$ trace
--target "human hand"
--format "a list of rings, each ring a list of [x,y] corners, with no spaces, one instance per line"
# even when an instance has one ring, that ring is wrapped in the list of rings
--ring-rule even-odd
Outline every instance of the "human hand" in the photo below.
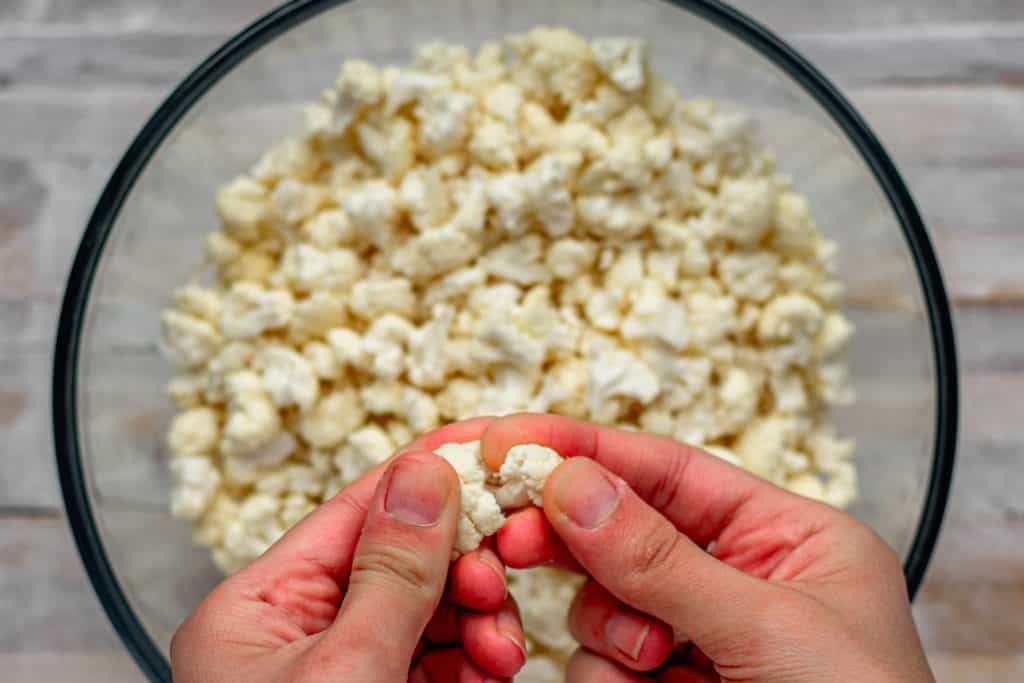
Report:
[[[226,579],[188,616],[171,642],[171,661],[175,682],[344,681],[358,683],[430,683],[436,681],[474,683],[507,680],[525,661],[524,637],[515,604],[506,597],[503,568],[490,548],[460,558],[445,591],[459,505],[459,483],[450,465],[430,452],[443,442],[478,439],[479,425],[471,422],[452,426],[421,438],[318,508],[249,566]]]
[[[491,468],[497,469],[511,445],[539,442],[569,458],[552,473],[545,488],[543,512],[533,508],[510,518],[497,536],[497,551],[511,567],[549,562],[584,570],[591,578],[577,595],[569,616],[570,628],[583,647],[571,659],[567,675],[569,683],[693,683],[708,682],[933,681],[912,619],[900,563],[892,551],[875,533],[845,513],[787,492],[703,452],[668,439],[615,430],[549,415],[518,415],[492,421],[482,433],[483,456]]]

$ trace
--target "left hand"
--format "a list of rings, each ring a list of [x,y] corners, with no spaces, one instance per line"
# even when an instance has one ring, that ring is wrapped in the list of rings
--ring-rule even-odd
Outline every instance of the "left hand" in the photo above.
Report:
[[[492,549],[485,548],[460,558],[449,578],[449,565],[459,507],[459,482],[450,465],[429,451],[448,440],[464,440],[458,430],[482,431],[482,426],[465,423],[423,437],[325,503],[287,533],[259,559],[221,583],[182,624],[171,643],[171,661],[175,682],[242,681],[249,683],[280,681],[348,681],[362,683],[428,683],[432,681],[479,683],[510,678],[525,662],[524,637],[515,604],[505,595],[504,572]]]

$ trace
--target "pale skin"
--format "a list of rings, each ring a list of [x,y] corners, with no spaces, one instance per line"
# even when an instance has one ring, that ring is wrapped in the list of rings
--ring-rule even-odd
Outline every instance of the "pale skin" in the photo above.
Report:
[[[668,439],[610,429],[551,415],[519,415],[450,425],[418,439],[306,518],[252,565],[222,582],[179,628],[171,647],[175,681],[345,681],[384,683],[471,683],[509,680],[524,662],[522,629],[514,603],[506,598],[504,568],[556,564],[589,576],[569,612],[569,626],[581,645],[567,666],[569,683],[644,683],[879,681],[933,682],[912,618],[898,558],[877,535],[845,513],[786,492],[705,453]],[[429,453],[443,442],[482,439],[485,461],[496,471],[509,447],[527,442],[548,445],[568,458],[547,480],[543,508],[517,512],[485,547],[448,565],[458,504],[457,478],[446,462]]]

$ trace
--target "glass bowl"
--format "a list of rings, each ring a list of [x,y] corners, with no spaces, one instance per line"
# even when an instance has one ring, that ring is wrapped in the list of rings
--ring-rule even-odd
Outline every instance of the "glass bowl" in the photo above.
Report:
[[[440,39],[470,45],[542,24],[565,26],[586,35],[629,35],[647,38],[654,47],[654,67],[688,94],[715,97],[757,117],[761,137],[800,191],[808,195],[825,236],[839,244],[840,274],[849,291],[846,313],[858,325],[849,360],[858,402],[834,414],[840,431],[857,439],[861,496],[852,512],[877,529],[902,557],[911,594],[918,588],[938,533],[950,483],[957,425],[957,373],[949,308],[935,256],[919,214],[893,164],[870,129],[832,84],[782,41],[737,11],[712,0],[433,0],[429,2],[369,0],[295,0],[257,21],[208,58],[167,98],[133,142],[102,193],[84,235],[69,278],[56,343],[53,392],[54,431],[63,495],[80,553],[105,610],[142,669],[152,680],[170,680],[167,651],[174,628],[220,577],[205,549],[193,547],[189,526],[168,513],[169,480],[163,434],[173,410],[163,388],[172,370],[158,351],[159,315],[174,287],[187,279],[202,261],[203,236],[215,227],[212,197],[217,187],[253,163],[270,144],[296,128],[300,103],[315,99],[346,57],[404,64],[415,44]]]

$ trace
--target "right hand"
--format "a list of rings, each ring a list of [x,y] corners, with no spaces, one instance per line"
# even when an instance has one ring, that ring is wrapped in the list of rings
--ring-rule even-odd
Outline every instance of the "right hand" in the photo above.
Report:
[[[583,570],[590,577],[570,610],[570,629],[583,646],[569,662],[569,683],[693,683],[715,681],[791,683],[830,681],[933,682],[912,618],[901,568],[896,555],[873,531],[842,512],[785,491],[701,451],[668,439],[611,429],[551,415],[518,415],[491,421],[482,435],[484,459],[496,470],[511,445],[539,442],[569,458],[552,473],[545,488],[543,513],[533,508],[510,518],[497,537],[498,552],[511,567],[551,562]]]

